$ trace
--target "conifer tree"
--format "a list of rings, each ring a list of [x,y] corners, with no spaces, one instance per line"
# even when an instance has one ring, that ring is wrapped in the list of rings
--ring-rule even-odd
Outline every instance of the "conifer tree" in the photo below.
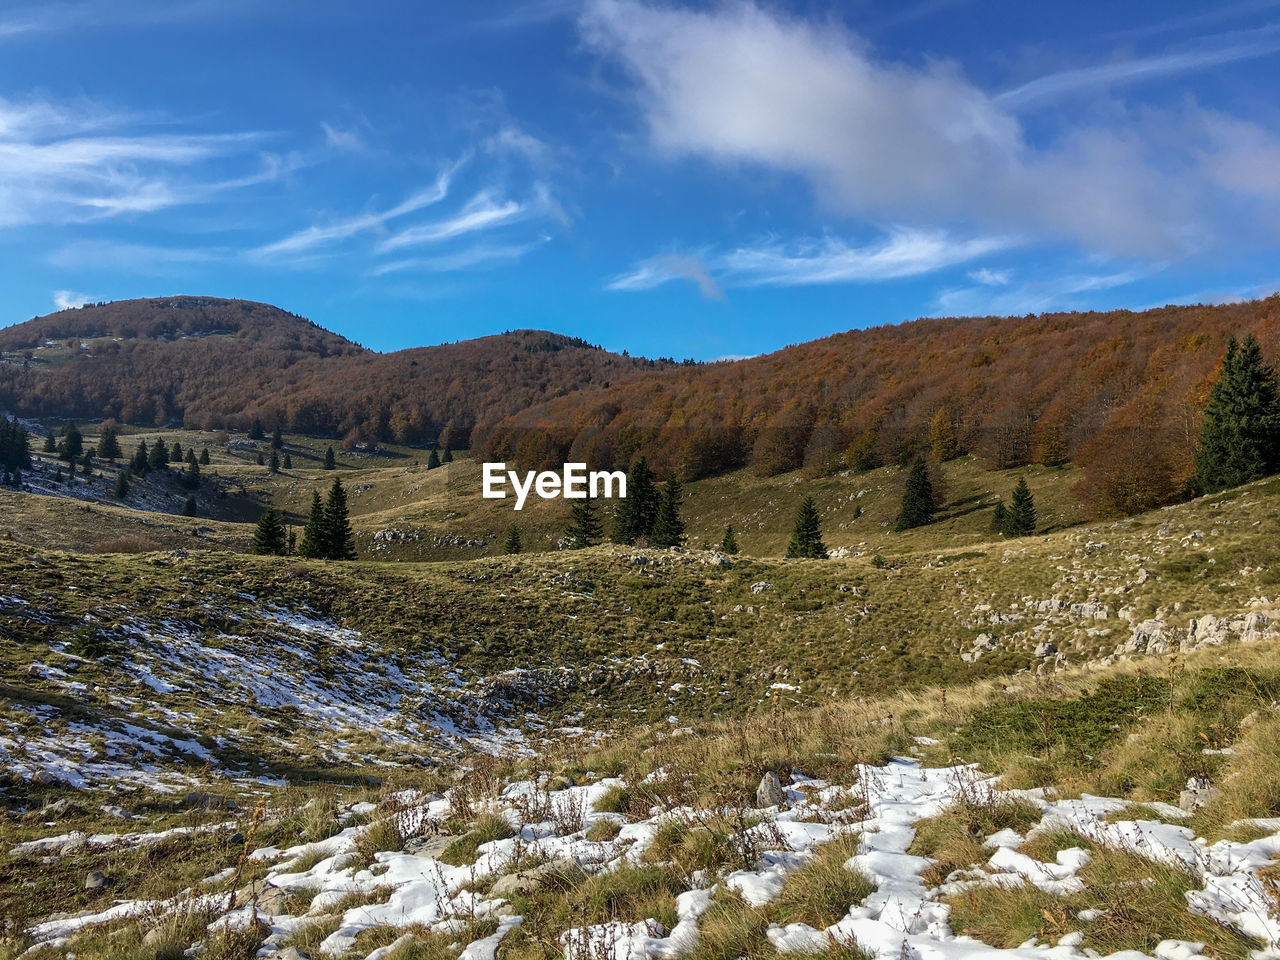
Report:
[[[1274,369],[1263,361],[1259,344],[1250,333],[1239,345],[1233,337],[1229,340],[1218,381],[1214,385],[1203,418],[1200,444],[1195,457],[1196,470],[1193,485],[1199,494],[1209,493],[1246,483],[1280,470],[1280,389]]]
[[[797,514],[786,556],[792,558],[826,559],[828,555],[821,537],[820,517],[812,496],[806,496],[802,502]]]
[[[267,507],[263,512],[256,526],[250,550],[251,554],[262,555],[284,555],[287,545],[285,530],[279,514],[272,507]]]
[[[277,425],[272,433],[271,442],[272,449],[279,450],[283,448],[283,437],[281,428]]]
[[[685,525],[679,514],[683,499],[682,486],[673,471],[669,474],[662,491],[657,513],[650,536],[651,545],[658,548],[666,548],[679,545],[683,541],[685,534]]]
[[[194,496],[190,495],[185,499],[182,515],[188,517],[193,517],[197,516],[197,502]]]
[[[182,463],[184,458],[182,449],[180,443],[175,440],[168,456],[168,463]]]
[[[129,490],[128,471],[122,468],[117,475],[116,481],[113,494],[116,499],[124,500],[128,496]]]
[[[281,467],[281,463],[279,455],[276,450],[272,450],[272,452],[268,466],[270,474],[279,474]]]
[[[453,462],[453,455],[450,447],[447,443],[443,448],[441,455],[441,463],[444,464]]]
[[[46,434],[43,450],[46,453],[57,453],[57,444],[53,431],[49,430]]]
[[[261,451],[259,451],[256,456],[256,465],[262,466],[266,464],[265,463],[264,457]]]
[[[730,524],[726,529],[720,548],[722,552],[731,555],[738,555],[739,549],[733,527]]]
[[[64,429],[63,436],[59,449],[62,458],[73,465],[79,459],[83,452],[83,437],[77,426],[73,423],[69,423]]]
[[[575,501],[571,509],[570,524],[567,535],[570,548],[579,549],[592,546],[599,542],[602,532],[600,519],[596,512],[595,498],[589,495]]]
[[[649,537],[656,521],[660,496],[646,458],[641,456],[633,464],[627,478],[627,496],[621,499],[615,512],[612,541],[622,544],[633,544],[638,540]]]
[[[148,469],[153,470],[167,470],[168,456],[166,445],[162,439],[157,439],[150,451],[148,458]]]
[[[250,440],[259,441],[263,439],[265,435],[263,425],[259,417],[254,417],[250,426],[248,436]]]
[[[430,452],[427,465],[428,470],[438,468],[441,464],[440,456],[434,448]]]
[[[1005,515],[1002,532],[1008,537],[1020,537],[1034,534],[1037,523],[1037,516],[1033,497],[1024,478],[1020,478],[1011,498],[1011,504]]]
[[[98,456],[111,462],[123,456],[122,450],[119,443],[117,431],[113,427],[105,426],[100,431],[97,447]]]
[[[1007,510],[1002,500],[998,500],[994,508],[989,528],[990,532],[994,534],[1003,534],[1005,529],[1007,514]]]
[[[336,461],[334,450],[331,444],[327,447],[324,458],[323,468],[326,470],[331,470],[335,469]]]
[[[324,518],[325,558],[336,560],[356,560],[353,533],[350,525],[346,493],[339,478],[335,478],[329,492],[325,507]]]
[[[522,544],[520,534],[518,528],[513,524],[509,529],[506,535],[503,546],[504,553],[508,555],[514,555],[522,553]]]
[[[289,453],[285,453],[283,460],[283,468],[286,470],[293,470],[293,465],[291,456]]]
[[[202,466],[206,466],[210,464],[211,460],[208,448],[203,447],[199,459],[199,464]]]
[[[198,462],[189,452],[186,469],[183,475],[183,483],[189,489],[195,490],[199,487],[202,477]]]
[[[150,455],[145,440],[140,440],[137,448],[130,464],[130,468],[133,473],[138,476],[145,476],[150,468]]]
[[[81,467],[83,475],[88,476],[93,475],[93,469],[92,456],[90,452],[86,450],[81,460]]]
[[[327,557],[326,523],[325,510],[318,492],[314,488],[309,514],[296,550],[297,555],[305,558],[322,559]]]
[[[895,523],[895,530],[899,532],[928,524],[932,521],[937,508],[927,466],[922,456],[917,455],[912,464],[905,486],[900,512]]]

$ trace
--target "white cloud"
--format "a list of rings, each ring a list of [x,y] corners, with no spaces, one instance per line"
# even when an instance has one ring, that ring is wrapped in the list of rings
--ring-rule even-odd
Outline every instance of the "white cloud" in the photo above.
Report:
[[[410,246],[434,243],[482,230],[491,229],[523,218],[528,215],[529,209],[527,205],[516,201],[498,201],[491,191],[486,190],[475,195],[457,215],[446,219],[408,228],[390,236],[377,245],[380,254]]]
[[[698,9],[653,6],[633,0],[594,0],[579,22],[587,47],[622,64],[655,148],[670,157],[695,156],[722,163],[761,165],[806,176],[830,209],[882,221],[964,227],[970,231],[1077,243],[1095,253],[1160,257],[1185,254],[1231,234],[1236,224],[1224,214],[1223,189],[1235,191],[1233,199],[1268,198],[1271,191],[1238,177],[1228,188],[1208,174],[1225,145],[1206,138],[1205,114],[1193,107],[1121,118],[1112,126],[1060,127],[1048,142],[1033,142],[1009,106],[967,80],[952,63],[930,62],[919,66],[873,58],[862,41],[828,21],[811,23],[776,15],[747,2]],[[1280,224],[1279,208],[1251,210],[1258,223]],[[1275,143],[1272,132],[1249,123],[1259,141]]]
[[[12,227],[41,223],[77,223],[136,213],[146,213],[181,205],[203,203],[222,193],[271,180],[297,164],[296,157],[284,160],[257,152],[263,133],[193,134],[152,133],[139,129],[137,120],[88,104],[59,105],[37,100],[22,102],[0,99],[0,226]],[[258,170],[234,177],[217,179],[209,171],[215,162],[223,166],[255,160]]]
[[[50,264],[61,269],[78,270],[113,271],[125,274],[172,275],[192,266],[233,259],[235,251],[221,248],[178,248],[136,243],[85,240],[70,243],[53,252],[48,259]]]
[[[380,230],[387,222],[436,204],[447,197],[452,179],[462,160],[441,172],[432,185],[416,192],[398,204],[384,211],[362,214],[323,225],[315,225],[296,232],[280,240],[253,251],[256,255],[267,258],[282,255],[295,255],[323,245],[347,239],[361,233]]]
[[[454,252],[433,257],[398,260],[380,264],[369,271],[369,276],[383,276],[390,273],[411,272],[453,272],[462,270],[484,268],[519,259],[551,238],[545,237],[540,241],[532,243],[501,245],[477,245]]]
[[[1151,57],[1122,59],[1115,62],[1067,70],[1041,77],[998,95],[993,99],[999,105],[1016,108],[1078,92],[1191,71],[1272,54],[1280,50],[1280,38],[1274,28],[1264,28],[1243,42],[1220,43],[1208,45],[1198,44],[1196,49],[1168,53]]]
[[[1144,278],[1151,270],[1132,269],[1103,274],[1074,274],[1051,278],[1031,280],[1018,285],[1004,286],[997,291],[986,285],[945,290],[937,297],[936,316],[1012,315],[1071,309],[1080,306],[1082,295],[1124,287]]]
[[[665,254],[650,258],[638,264],[630,271],[612,278],[606,285],[607,290],[632,291],[648,290],[675,280],[687,280],[696,285],[705,297],[716,300],[724,299],[724,294],[719,285],[699,258],[685,255]]]
[[[338,128],[326,122],[321,122],[321,128],[325,135],[326,144],[336,150],[354,152],[362,152],[366,147],[364,141],[355,131]]]
[[[58,290],[53,292],[53,301],[58,310],[63,310],[77,308],[88,302],[95,300],[91,295],[77,293],[67,290]]]
[[[969,273],[969,277],[975,282],[987,286],[1004,286],[1010,282],[1011,274],[1009,270],[994,270],[987,268],[980,268]]]
[[[677,279],[693,280],[709,298],[721,298],[721,284],[742,287],[765,286],[802,286],[847,283],[878,282],[932,273],[1012,246],[1011,240],[997,237],[954,238],[939,230],[926,231],[899,227],[891,230],[883,240],[857,247],[840,238],[828,237],[788,243],[770,242],[741,247],[720,255],[696,257],[669,254],[647,259],[627,273],[614,277],[606,285],[607,289],[625,291],[647,290]]]

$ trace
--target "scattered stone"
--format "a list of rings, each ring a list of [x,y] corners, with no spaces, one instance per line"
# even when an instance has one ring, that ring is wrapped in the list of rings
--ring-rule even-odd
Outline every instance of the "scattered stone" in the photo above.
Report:
[[[435,836],[416,838],[409,841],[405,846],[405,852],[410,855],[433,859],[438,859],[455,840],[460,839],[457,835],[440,834]]]
[[[577,879],[586,875],[578,861],[567,858],[559,858],[533,869],[503,876],[493,886],[490,891],[490,897],[507,899],[517,895],[525,895],[536,891],[546,886],[554,880],[561,878],[570,878]]]
[[[1188,781],[1187,788],[1180,793],[1179,800],[1179,808],[1185,812],[1191,813],[1207,805],[1217,799],[1220,795],[1220,790],[1212,785],[1209,781],[1198,778],[1192,778]]]
[[[64,797],[46,804],[43,808],[42,812],[42,816],[52,818],[56,818],[64,816],[71,810],[71,804],[70,800]]]
[[[110,818],[122,820],[132,820],[133,816],[129,811],[124,808],[117,805],[104,805],[100,808],[103,814]]]
[[[272,955],[278,960],[310,960],[310,955],[305,953],[295,946],[290,946]]]
[[[227,839],[228,844],[234,846],[243,844],[245,841],[245,837],[243,833],[238,830],[230,835]]]
[[[1057,648],[1055,644],[1051,642],[1042,642],[1037,645],[1034,651],[1034,657],[1042,659],[1057,653]]]
[[[96,891],[103,890],[110,886],[112,881],[107,875],[100,871],[93,871],[88,874],[85,879],[84,888],[89,891]]]
[[[777,774],[772,771],[767,771],[762,778],[757,789],[756,798],[756,804],[757,808],[782,807],[786,802],[786,796]]]
[[[750,590],[752,594],[758,594],[774,590],[774,585],[767,582],[759,581],[751,585]]]

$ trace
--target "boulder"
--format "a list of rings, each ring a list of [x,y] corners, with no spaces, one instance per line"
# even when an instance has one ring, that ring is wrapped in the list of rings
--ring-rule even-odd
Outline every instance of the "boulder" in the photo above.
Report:
[[[190,792],[184,797],[183,805],[188,809],[200,809],[208,811],[220,810],[233,811],[237,810],[238,806],[234,800],[211,794],[196,792]]]
[[[434,859],[438,859],[453,842],[460,838],[455,835],[442,834],[433,836],[414,838],[405,845],[404,852],[410,855]]]
[[[786,806],[786,795],[779,778],[773,771],[767,771],[762,778],[758,786],[756,796],[756,806],[761,808]]]
[[[1034,657],[1042,659],[1051,656],[1057,652],[1057,648],[1055,644],[1051,642],[1041,642],[1036,647],[1034,651]]]
[[[1212,802],[1220,796],[1220,790],[1212,785],[1209,781],[1197,778],[1192,778],[1188,781],[1187,788],[1180,793],[1179,800],[1179,808],[1185,812],[1191,813]]]
[[[574,859],[560,858],[528,870],[506,875],[498,879],[491,888],[489,896],[493,898],[509,899],[513,896],[528,894],[543,888],[555,880],[561,878],[579,879],[585,875],[582,866]]]
[[[84,889],[90,891],[98,891],[106,889],[112,882],[110,878],[101,871],[94,871],[89,873],[86,877],[84,885]]]
[[[768,582],[760,581],[752,584],[750,590],[752,594],[759,594],[773,590],[774,586]]]
[[[58,818],[66,815],[71,809],[71,801],[64,797],[46,804],[42,810],[42,816],[50,818]]]

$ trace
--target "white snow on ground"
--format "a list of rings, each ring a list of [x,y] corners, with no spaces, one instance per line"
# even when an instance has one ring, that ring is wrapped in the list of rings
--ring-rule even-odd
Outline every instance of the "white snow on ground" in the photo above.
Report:
[[[864,820],[842,824],[851,791],[797,778],[788,792],[789,808],[746,811],[757,824],[748,831],[761,854],[753,870],[737,870],[677,897],[677,925],[668,931],[654,918],[564,930],[560,942],[567,960],[635,960],[680,957],[697,945],[699,920],[725,886],[760,906],[779,895],[788,873],[805,863],[832,837],[849,832],[860,835],[860,851],[845,864],[870,879],[876,890],[825,931],[799,923],[769,928],[768,938],[780,952],[826,952],[833,942],[854,942],[880,960],[1086,960],[1082,934],[1067,935],[1055,945],[1030,943],[1002,950],[953,933],[944,896],[977,882],[1010,886],[1030,883],[1052,893],[1068,894],[1079,889],[1078,871],[1089,861],[1084,849],[1064,850],[1048,865],[1016,851],[1024,838],[1011,830],[989,837],[990,859],[939,888],[928,888],[921,875],[932,861],[908,854],[918,821],[941,813],[960,799],[1001,794],[972,767],[929,769],[903,759],[880,767],[858,767],[854,794],[866,801]],[[621,822],[619,815],[594,811],[595,803],[621,780],[605,780],[549,793],[529,781],[510,784],[489,806],[513,825],[515,836],[481,845],[475,866],[455,866],[409,852],[381,852],[367,868],[351,862],[363,826],[349,826],[331,838],[285,850],[259,850],[254,857],[272,863],[267,882],[288,890],[313,894],[310,916],[326,914],[348,894],[385,891],[384,901],[348,909],[319,949],[326,957],[344,954],[362,931],[379,926],[459,933],[470,920],[498,917],[497,932],[464,947],[465,960],[492,960],[503,937],[522,922],[503,899],[472,893],[475,881],[521,868],[522,863],[572,859],[588,872],[615,870],[639,861],[664,820],[696,820],[698,811],[674,808],[623,826],[614,841],[590,842],[585,833],[597,821]],[[1102,820],[1126,806],[1123,801],[1085,796],[1078,800],[1046,799],[1040,791],[1009,791],[1041,808],[1043,820],[1029,833],[1068,826],[1100,844],[1121,847],[1152,860],[1177,864],[1202,880],[1202,889],[1188,893],[1188,907],[1264,942],[1259,958],[1280,958],[1280,922],[1256,872],[1280,854],[1280,820],[1256,822],[1275,834],[1247,843],[1207,843],[1185,827],[1152,821]],[[407,836],[425,832],[451,815],[450,800],[405,793],[393,798],[399,825]],[[175,909],[179,901],[120,904],[95,915],[45,922],[29,932],[40,941],[59,941],[85,925],[121,916]],[[276,946],[311,920],[282,914],[265,918],[272,929],[266,947]],[[1204,946],[1166,940],[1153,953],[1158,960],[1192,960]],[[239,924],[249,920],[244,906],[216,923]],[[37,850],[66,838],[50,838],[27,845]],[[1114,960],[1139,960],[1146,955],[1128,950]],[[381,947],[365,959],[378,960],[388,951]]]

